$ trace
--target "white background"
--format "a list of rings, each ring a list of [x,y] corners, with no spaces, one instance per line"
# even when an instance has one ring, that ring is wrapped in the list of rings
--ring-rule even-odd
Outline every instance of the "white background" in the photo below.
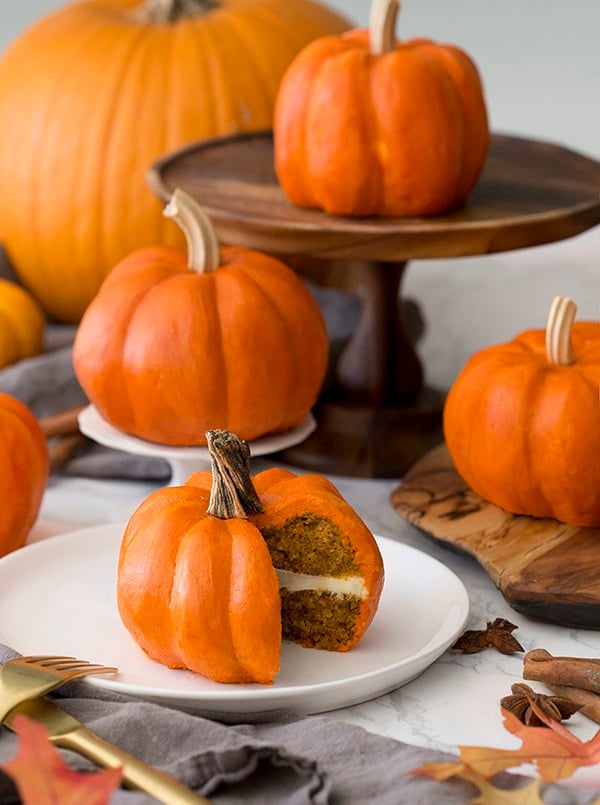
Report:
[[[397,27],[398,37],[425,36],[463,46],[475,60],[483,77],[492,130],[556,142],[600,160],[600,0],[463,0],[404,0]],[[445,261],[421,261],[410,264],[404,285],[404,293],[418,299],[430,327],[419,348],[425,361],[429,382],[442,388],[448,385],[468,355],[480,346],[506,339],[528,326],[543,326],[549,302],[556,292],[572,295],[585,318],[597,318],[600,313],[600,228],[561,243],[500,255]],[[62,5],[58,0],[0,0],[0,52],[33,21]],[[331,0],[328,4],[344,14],[360,27],[368,23],[369,0]]]

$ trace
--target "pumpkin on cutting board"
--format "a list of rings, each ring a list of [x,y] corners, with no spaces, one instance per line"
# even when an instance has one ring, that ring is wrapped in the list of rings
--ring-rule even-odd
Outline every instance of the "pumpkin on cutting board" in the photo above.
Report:
[[[0,368],[13,364],[21,360],[39,355],[43,349],[43,343],[46,321],[45,316],[41,308],[35,300],[25,289],[13,282],[0,278]]]
[[[489,142],[487,112],[480,76],[472,59],[460,48],[423,39],[396,42],[394,34],[398,0],[373,0],[369,30],[357,30],[339,35],[324,36],[306,46],[287,69],[277,96],[273,129],[275,169],[282,188],[292,202],[300,207],[319,208],[333,214],[352,216],[429,216],[443,213],[462,204],[474,186],[484,164]]]
[[[301,48],[316,37],[345,30],[349,25],[339,15],[311,0],[80,0],[67,4],[37,22],[9,47],[0,60],[0,238],[21,281],[31,290],[49,315],[76,324],[113,265],[133,250],[157,243],[173,246],[181,242],[162,224],[160,204],[146,186],[144,173],[159,156],[196,139],[271,128],[275,96],[284,71]]]
[[[117,603],[122,622],[147,656],[172,668],[187,668],[220,683],[271,683],[279,670],[282,638],[313,648],[347,651],[362,638],[376,612],[383,583],[383,564],[373,535],[328,480],[319,476],[298,477],[287,471],[267,470],[250,479],[249,446],[230,431],[217,430],[207,433],[212,472],[194,474],[183,486],[158,489],[142,502],[128,522],[121,544],[117,574]]]
[[[0,393],[0,476],[2,480],[2,505],[0,509],[0,557],[22,547],[39,513],[49,474],[49,457],[46,439],[40,424],[27,406],[11,395]]]
[[[211,223],[197,203],[187,193],[177,190],[164,211],[184,229],[189,253],[160,247],[139,250],[123,260],[109,275],[78,326],[73,349],[73,362],[78,381],[103,418],[121,431],[155,443],[182,446],[206,444],[205,431],[217,428],[233,430],[246,441],[299,426],[315,403],[327,370],[328,338],[325,323],[318,304],[293,270],[274,258],[252,250],[231,246],[220,246]]]
[[[541,518],[550,517],[573,526],[600,527],[600,321],[575,322],[576,304],[566,297],[556,297],[552,304],[545,329],[528,330],[507,343],[489,347],[474,354],[459,374],[450,391],[445,404],[443,424],[446,443],[456,469],[465,482],[481,497],[510,513]]]

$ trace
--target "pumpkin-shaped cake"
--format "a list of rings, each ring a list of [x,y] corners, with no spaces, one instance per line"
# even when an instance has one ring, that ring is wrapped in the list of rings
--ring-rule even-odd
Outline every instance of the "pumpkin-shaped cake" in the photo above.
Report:
[[[573,526],[600,526],[600,321],[573,322],[577,306],[568,298],[555,297],[545,329],[528,330],[507,343],[489,347],[474,354],[462,369],[451,388],[444,407],[444,432],[447,446],[459,474],[475,492],[495,505],[514,514],[553,518]]]
[[[219,682],[272,682],[279,666],[282,638],[308,647],[344,651],[358,644],[376,613],[383,584],[383,564],[375,539],[358,516],[328,481],[318,476],[297,476],[282,470],[268,470],[250,479],[248,445],[226,430],[207,433],[213,471],[194,473],[184,486],[159,489],[142,502],[129,521],[122,540],[117,575],[117,599],[122,622],[148,656],[171,667],[186,667]]]
[[[162,247],[137,251],[120,263],[110,274],[86,312],[77,331],[73,351],[74,368],[81,385],[103,418],[117,429],[150,442],[179,446],[204,445],[206,431],[217,428],[231,429],[246,441],[299,426],[315,403],[327,369],[328,339],[325,323],[318,304],[293,270],[274,258],[249,249],[219,245],[211,223],[197,203],[185,192],[176,191],[165,211],[180,223],[188,239],[188,254]]]
[[[319,208],[333,214],[352,216],[432,216],[463,204],[478,178],[488,150],[489,136],[486,106],[478,70],[469,56],[460,48],[423,39],[396,42],[394,32],[398,0],[373,0],[369,30],[355,30],[339,35],[324,36],[306,46],[287,69],[278,92],[273,126],[275,166],[280,184],[291,201],[300,207]]]

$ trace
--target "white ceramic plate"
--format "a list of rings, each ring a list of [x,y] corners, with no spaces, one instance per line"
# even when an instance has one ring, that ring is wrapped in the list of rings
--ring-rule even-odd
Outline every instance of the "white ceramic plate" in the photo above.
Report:
[[[110,524],[64,534],[23,548],[0,559],[0,641],[23,654],[66,654],[120,668],[117,676],[88,678],[88,683],[101,688],[151,699],[210,715],[266,713],[283,709],[305,714],[337,709],[374,698],[409,682],[436,660],[463,630],[469,611],[468,593],[456,575],[438,561],[413,548],[386,538],[378,538],[387,576],[377,615],[360,644],[347,653],[321,651],[284,643],[281,668],[272,686],[218,684],[188,671],[169,669],[146,658],[120,621],[115,601],[116,563],[124,524]]]
[[[115,428],[103,419],[95,407],[89,404],[78,416],[78,424],[82,433],[102,445],[137,455],[142,455],[163,458],[169,462],[172,470],[171,485],[183,484],[195,470],[210,469],[210,456],[207,447],[178,447],[153,443],[127,434]],[[316,429],[316,420],[310,412],[299,426],[284,433],[261,437],[248,443],[252,457],[275,453],[302,442]]]

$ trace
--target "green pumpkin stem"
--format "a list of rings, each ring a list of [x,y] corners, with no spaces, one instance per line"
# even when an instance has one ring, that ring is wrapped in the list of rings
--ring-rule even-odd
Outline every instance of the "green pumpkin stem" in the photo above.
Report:
[[[200,205],[189,194],[177,188],[173,193],[169,202],[164,209],[164,215],[177,223],[185,234],[188,251],[188,267],[199,273],[205,273],[215,270],[220,264],[220,247],[217,235],[210,220]]]
[[[396,45],[395,31],[397,18],[400,8],[400,4],[399,0],[372,0],[370,9],[369,32],[370,51],[372,55],[379,56],[394,50]]]
[[[572,344],[572,328],[577,309],[576,304],[569,297],[556,296],[553,301],[548,316],[546,327],[546,351],[548,362],[557,365],[569,365],[575,362],[576,358]]]
[[[263,507],[250,478],[250,450],[246,442],[228,430],[211,430],[206,433],[208,447],[211,459],[212,485],[207,514],[224,519],[239,518],[245,519],[251,514],[263,513]]]
[[[146,0],[134,9],[133,16],[138,22],[148,24],[160,24],[171,23],[185,17],[194,17],[219,7],[219,3],[214,0]]]

